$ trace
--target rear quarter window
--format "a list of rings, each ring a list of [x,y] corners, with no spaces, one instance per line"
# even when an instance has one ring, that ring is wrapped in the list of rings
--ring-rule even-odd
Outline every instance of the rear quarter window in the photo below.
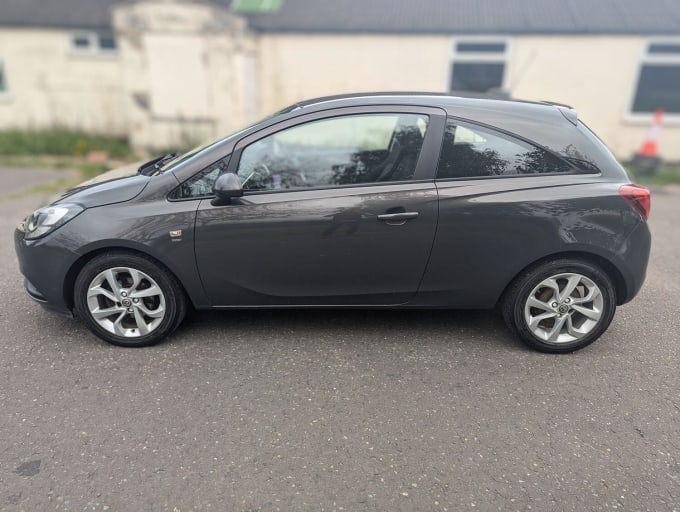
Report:
[[[520,139],[486,128],[454,122],[449,122],[446,129],[438,166],[437,179],[465,178],[565,173],[574,170],[570,164],[546,150]]]

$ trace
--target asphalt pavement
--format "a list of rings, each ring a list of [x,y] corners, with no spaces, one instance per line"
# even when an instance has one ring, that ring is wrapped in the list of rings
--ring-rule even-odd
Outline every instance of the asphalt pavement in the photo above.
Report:
[[[59,172],[0,169],[0,395],[0,510],[131,511],[335,511],[588,510],[680,511],[680,188],[654,191],[652,205],[653,250],[647,281],[638,298],[619,309],[608,332],[594,344],[572,355],[548,355],[531,351],[513,338],[495,312],[399,311],[297,311],[200,313],[160,346],[125,350],[98,341],[80,322],[47,314],[25,295],[13,248],[12,231],[19,220],[51,195],[34,185],[57,178]]]

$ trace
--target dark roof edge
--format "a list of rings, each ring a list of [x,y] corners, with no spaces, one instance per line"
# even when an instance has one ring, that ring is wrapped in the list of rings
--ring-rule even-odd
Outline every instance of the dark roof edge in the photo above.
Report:
[[[53,24],[55,25],[47,24],[38,24],[13,22],[11,23],[0,23],[0,28],[26,29],[30,29],[64,31],[106,31],[110,32],[114,28],[110,25],[81,25]]]
[[[408,30],[358,29],[318,28],[311,29],[303,28],[265,28],[254,26],[248,26],[251,30],[260,34],[278,34],[331,35],[343,34],[380,35],[447,35],[451,36],[462,35],[514,36],[523,35],[532,36],[536,35],[553,36],[671,36],[680,37],[680,26],[676,31],[666,30],[636,31],[620,31],[604,30],[600,31],[586,30],[514,30],[500,29],[478,30]]]

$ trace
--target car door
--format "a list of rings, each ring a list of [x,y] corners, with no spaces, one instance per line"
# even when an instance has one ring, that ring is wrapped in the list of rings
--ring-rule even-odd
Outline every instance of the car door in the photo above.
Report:
[[[227,205],[215,206],[210,199],[201,200],[197,213],[195,235],[196,260],[206,293],[214,306],[393,305],[406,303],[415,294],[426,267],[434,237],[438,212],[434,173],[445,122],[443,112],[438,109],[405,107],[343,108],[309,115],[276,125],[239,142],[230,158],[227,171],[237,173],[244,187],[244,195]]]

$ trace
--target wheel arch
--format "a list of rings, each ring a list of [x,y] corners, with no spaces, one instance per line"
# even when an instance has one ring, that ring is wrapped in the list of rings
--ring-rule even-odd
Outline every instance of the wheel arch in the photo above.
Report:
[[[184,284],[170,267],[153,255],[140,249],[126,246],[107,246],[93,249],[79,257],[71,266],[67,272],[65,277],[62,291],[65,302],[69,309],[73,310],[75,303],[74,290],[77,277],[85,266],[93,259],[101,254],[113,252],[132,254],[139,255],[152,260],[156,264],[162,267],[173,276],[176,280],[189,303],[194,306],[193,301]]]
[[[600,255],[591,252],[583,251],[566,251],[551,254],[540,258],[528,264],[515,273],[503,289],[497,300],[496,305],[502,303],[508,291],[519,276],[523,274],[531,268],[540,266],[549,261],[557,259],[570,259],[590,263],[599,267],[611,280],[614,285],[617,305],[625,304],[628,293],[628,289],[625,278],[620,270],[616,265],[606,258]]]

